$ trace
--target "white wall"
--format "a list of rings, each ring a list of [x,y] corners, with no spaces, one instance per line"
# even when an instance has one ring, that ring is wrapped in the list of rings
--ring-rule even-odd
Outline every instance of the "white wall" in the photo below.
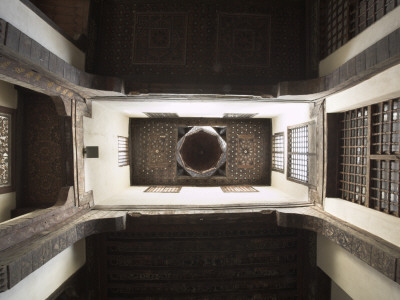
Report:
[[[63,283],[84,265],[86,261],[85,244],[85,240],[82,239],[53,258],[43,266],[29,275],[10,290],[0,293],[0,300],[19,300],[23,299],[36,300],[42,300],[47,298]]]
[[[400,7],[398,7],[386,15],[377,22],[370,26],[354,38],[320,62],[319,69],[319,75],[324,76],[332,72],[346,62],[395,30],[400,27]]]
[[[294,204],[304,204],[308,203],[301,202],[296,198],[288,196],[285,192],[269,186],[253,186],[259,192],[237,193],[224,193],[220,187],[202,187],[184,186],[179,193],[145,193],[144,191],[149,186],[131,186],[123,191],[107,199],[100,204],[105,205],[118,205],[163,206],[202,206],[206,207],[226,205],[247,206],[255,205],[262,206],[266,205],[270,207],[286,205],[289,203]]]
[[[336,198],[326,198],[324,202],[324,210],[329,213],[347,222],[365,230],[384,239],[397,246],[400,247],[400,219],[364,206],[350,202],[349,201]]]
[[[283,173],[278,172],[274,171],[271,172],[271,186],[276,188],[284,192],[297,200],[302,201],[308,201],[308,187],[304,185],[293,182],[286,179],[287,169],[286,171],[287,163],[287,127],[290,126],[300,124],[306,122],[310,120],[310,104],[304,104],[301,106],[297,105],[295,109],[288,109],[286,113],[282,114],[278,117],[272,118],[272,130],[273,134],[284,131],[284,168],[285,172]]]
[[[400,296],[400,285],[385,276],[376,270],[357,258],[346,250],[318,233],[317,240],[317,265],[344,291],[355,300],[374,300],[378,299],[393,300],[398,300]]]
[[[99,146],[99,158],[85,158],[85,185],[86,191],[93,190],[95,204],[99,204],[106,199],[117,193],[122,191],[130,186],[130,177],[129,166],[118,167],[118,136],[128,137],[129,129],[129,118],[123,114],[106,107],[100,103],[94,101],[92,108],[92,118],[84,118],[84,142],[85,146]]]
[[[81,51],[32,11],[18,0],[0,0],[0,18],[1,18],[10,23],[18,29],[67,62],[84,71],[85,63],[85,54]]]
[[[14,88],[14,85],[7,83],[3,81],[0,81],[0,106],[16,109],[17,107],[17,92]],[[10,214],[12,210],[16,208],[16,197],[15,192],[11,192],[13,193],[0,194],[0,222],[6,221],[6,220],[10,219]]]

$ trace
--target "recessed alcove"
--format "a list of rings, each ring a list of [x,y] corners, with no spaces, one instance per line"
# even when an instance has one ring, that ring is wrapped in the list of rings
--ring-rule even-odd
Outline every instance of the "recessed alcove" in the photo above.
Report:
[[[232,176],[230,164],[234,158],[239,179],[259,167],[261,163],[247,159],[238,160],[232,153],[239,151],[256,152],[259,148],[256,140],[255,148],[249,151],[247,147],[254,142],[249,138],[251,129],[255,133],[254,124],[270,123],[270,130],[266,131],[259,141],[264,144],[266,150],[271,151],[270,139],[273,133],[287,130],[287,126],[309,121],[310,104],[302,102],[274,102],[250,101],[238,98],[234,100],[217,100],[210,95],[209,98],[189,103],[181,100],[158,100],[154,97],[151,101],[128,98],[123,101],[119,99],[96,99],[93,103],[93,111],[92,118],[84,118],[85,145],[95,144],[100,146],[100,159],[85,160],[86,190],[93,190],[95,206],[104,205],[108,207],[157,207],[163,209],[185,207],[200,208],[231,207],[242,208],[247,206],[270,207],[297,205],[309,205],[308,194],[308,187],[291,182],[286,179],[286,174],[268,170],[269,181],[259,183],[242,181],[237,184],[252,184],[259,192],[255,193],[223,193],[219,186],[236,184],[235,180],[229,181]],[[211,125],[227,143],[227,160],[210,178],[194,178],[185,171],[180,171],[176,158],[177,142],[196,125]],[[151,163],[151,168],[144,171],[149,173],[146,178],[150,178],[152,172],[162,171],[170,166],[173,173],[172,182],[166,183],[162,173],[154,177],[159,181],[138,182],[132,187],[128,177],[138,165],[134,163],[125,167],[117,167],[117,147],[112,142],[114,137],[117,144],[117,136],[133,135],[140,125],[144,127],[136,133],[147,137],[153,137],[154,149],[160,152],[139,149],[145,154],[142,159]],[[180,193],[143,193],[150,185],[182,185]],[[223,118],[225,113],[236,114],[257,114],[255,118],[247,119],[233,119]],[[225,182],[203,185],[201,181],[225,179]],[[160,116],[165,114],[166,118],[147,118],[148,112],[153,112]],[[107,135],[101,128],[105,126],[105,120],[116,125],[107,129]],[[171,162],[163,158],[160,150],[170,152],[167,157],[171,157]],[[236,125],[241,122],[245,125],[238,132],[236,140],[231,140],[239,129]],[[266,156],[263,167],[270,163],[271,156]],[[190,177],[190,184],[182,184]],[[179,118],[167,118],[172,114]],[[135,120],[129,125],[129,120]],[[287,136],[285,132],[285,146]],[[130,154],[135,156],[136,152]]]

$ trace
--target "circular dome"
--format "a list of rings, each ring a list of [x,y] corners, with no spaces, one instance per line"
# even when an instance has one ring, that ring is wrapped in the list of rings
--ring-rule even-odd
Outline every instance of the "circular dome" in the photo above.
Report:
[[[205,177],[210,176],[226,161],[226,143],[211,126],[204,126],[202,127],[193,127],[189,132],[184,135],[178,143],[177,152],[177,159],[179,164],[193,177]]]

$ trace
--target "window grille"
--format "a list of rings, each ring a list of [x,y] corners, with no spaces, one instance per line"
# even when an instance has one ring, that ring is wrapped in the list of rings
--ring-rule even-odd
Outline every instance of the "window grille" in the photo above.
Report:
[[[340,180],[341,184],[342,198],[348,200],[362,204],[366,202],[367,161],[368,117],[368,108],[361,108],[356,110],[350,111],[345,113],[342,122],[341,151],[341,163]]]
[[[129,165],[129,153],[128,138],[119,136],[118,139],[118,164],[120,167]]]
[[[149,112],[143,112],[147,117],[152,118],[177,118],[179,117],[178,114],[174,113],[165,113]]]
[[[256,116],[258,114],[256,113],[224,113],[223,116],[223,118],[244,118],[242,119],[252,118]]]
[[[340,152],[340,170],[339,175],[341,198],[399,217],[399,169],[400,153],[399,144],[400,124],[399,115],[400,111],[399,98],[343,113]]]
[[[332,53],[368,27],[398,6],[400,5],[400,0],[327,0],[321,2],[320,18],[321,22],[321,32],[320,36],[321,40],[321,58],[324,58]]]
[[[284,134],[285,133],[281,132],[273,135],[272,142],[272,170],[284,173]]]
[[[13,168],[13,162],[14,158],[12,152],[13,138],[12,134],[14,126],[14,120],[15,110],[4,107],[0,107],[0,193],[5,193],[13,191],[13,180],[12,176],[14,171]]]
[[[296,182],[308,184],[309,182],[309,124],[288,127],[288,153],[287,176],[288,179]]]

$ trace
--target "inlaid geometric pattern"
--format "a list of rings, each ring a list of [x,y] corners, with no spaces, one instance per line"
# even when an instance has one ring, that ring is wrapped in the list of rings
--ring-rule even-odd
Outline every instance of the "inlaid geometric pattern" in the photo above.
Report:
[[[12,127],[11,129],[12,119],[12,115],[9,113],[3,112],[3,107],[0,107],[0,187],[8,186],[11,185],[11,162],[10,158],[11,152],[11,135]]]
[[[22,190],[23,196],[23,205],[27,207],[41,207],[50,206],[54,204],[58,196],[59,191],[65,184],[64,174],[65,159],[63,156],[63,137],[60,122],[60,118],[56,110],[54,103],[50,97],[39,94],[33,94],[27,93],[24,97],[24,129],[22,147],[23,155],[25,158],[22,172],[23,182]]]
[[[306,294],[304,280],[312,269],[309,261],[315,259],[314,253],[305,241],[311,240],[312,234],[289,228],[279,227],[268,219],[257,216],[243,217],[218,216],[219,221],[203,215],[194,217],[175,218],[160,216],[149,218],[145,216],[127,221],[127,231],[97,235],[98,244],[102,246],[102,251],[96,255],[96,263],[101,271],[92,277],[98,278],[98,292],[112,299],[233,299],[237,300],[262,299],[290,300],[299,299],[298,295],[302,293]]]
[[[251,186],[221,186],[221,190],[225,193],[231,193],[248,192],[258,192],[258,190],[257,190]]]
[[[275,83],[281,81],[304,79],[305,37],[305,1],[247,0],[233,2],[228,0],[210,1],[183,1],[179,0],[161,1],[137,0],[92,0],[91,5],[94,12],[90,17],[89,39],[94,59],[90,61],[89,71],[98,74],[116,76],[125,80],[126,91],[135,91],[141,89],[151,89],[151,85],[160,84],[164,87],[173,87],[177,84],[186,83],[195,86],[203,84],[239,85]],[[274,41],[268,49],[269,40]],[[270,18],[271,27],[267,26]]]
[[[237,156],[237,163],[239,168],[254,168],[255,164],[256,157],[255,152],[255,136],[253,135],[238,135],[237,149],[237,153],[241,154]]]
[[[131,185],[202,185],[215,186],[235,184],[264,185],[270,182],[270,155],[271,123],[270,119],[250,119],[246,120],[228,119],[193,119],[189,118],[165,119],[131,119],[132,159],[131,166],[132,174]],[[225,174],[219,173],[212,177],[198,178],[187,176],[179,176],[176,153],[178,138],[178,129],[192,126],[203,126],[226,127],[226,140],[227,144]]]
[[[182,187],[178,186],[153,186],[148,188],[143,192],[152,193],[179,193]]]
[[[269,66],[270,58],[270,35],[271,17],[268,15],[253,15],[220,13],[218,16],[218,23],[217,58],[218,62],[222,64],[250,66]]]
[[[186,60],[187,15],[180,13],[168,13],[136,13],[135,17],[133,61],[134,64],[168,64],[172,65],[177,64],[185,64]]]

